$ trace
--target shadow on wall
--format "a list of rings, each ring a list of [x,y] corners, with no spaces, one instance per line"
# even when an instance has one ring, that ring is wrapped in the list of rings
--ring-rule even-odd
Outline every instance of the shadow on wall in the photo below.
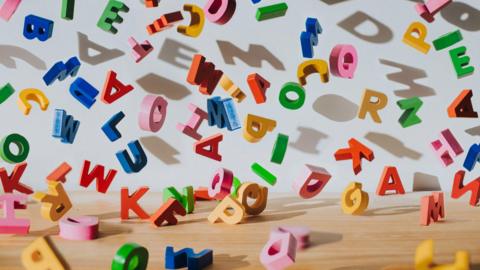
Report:
[[[158,58],[168,63],[180,68],[185,69],[189,69],[193,56],[197,51],[196,49],[191,47],[172,39],[166,38],[159,53]],[[182,60],[184,61],[177,61]]]
[[[398,158],[402,158],[406,157],[414,160],[418,160],[422,157],[421,153],[409,148],[405,146],[403,142],[394,137],[387,134],[375,132],[370,132],[365,135],[366,139],[376,145]]]
[[[438,180],[438,177],[433,175],[423,173],[419,172],[415,172],[417,173],[414,173],[413,182],[413,189],[412,187],[413,192],[430,191],[441,191],[441,187]]]
[[[307,127],[303,127],[301,126],[296,128],[300,133],[300,134],[296,142],[292,142],[288,145],[302,152],[312,154],[319,154],[319,149],[318,151],[317,146],[321,140],[328,138],[329,136],[317,130]]]
[[[465,130],[466,133],[472,136],[480,136],[480,126],[475,126],[477,127],[473,127]]]
[[[163,162],[168,165],[179,164],[180,162],[175,156],[180,154],[177,149],[173,147],[161,138],[154,136],[149,136],[147,137],[140,137],[140,141],[145,148],[152,154]]]
[[[188,88],[183,85],[159,75],[152,73],[148,73],[136,81],[146,92],[157,95],[163,95],[169,99],[176,100],[180,100],[186,97],[191,94]]]
[[[361,11],[357,11],[342,21],[337,24],[337,25],[353,35],[365,41],[373,43],[386,43],[392,40],[393,37],[393,33],[389,27],[372,17],[365,13]],[[369,26],[372,26],[376,28],[375,32],[370,34],[359,32],[358,28],[369,21]]]
[[[282,62],[266,48],[262,45],[256,44],[250,44],[248,50],[249,51],[244,51],[233,44],[227,41],[217,40],[217,44],[223,57],[225,64],[235,65],[234,58],[238,58],[251,67],[262,68],[262,61],[268,62],[274,69],[279,70],[286,70]]]
[[[396,68],[402,71],[395,73],[391,73],[386,76],[389,80],[393,81],[409,86],[409,88],[405,89],[395,90],[394,94],[400,97],[406,98],[417,97],[423,97],[436,95],[434,89],[424,85],[416,83],[415,80],[427,78],[427,74],[424,70],[401,64],[390,60],[380,59],[381,64]]]
[[[448,22],[464,30],[469,31],[480,31],[480,10],[476,9],[468,4],[461,2],[455,1],[450,3],[447,7],[441,10],[441,14],[444,19]]]
[[[83,34],[84,33],[77,32],[78,38],[79,56],[80,60],[87,63],[91,65],[97,65],[111,60],[115,58],[123,56],[125,53],[118,49],[109,49],[89,40],[87,35]],[[90,49],[96,51],[96,54],[89,54]]]
[[[8,68],[15,69],[17,68],[17,64],[16,59],[22,60],[28,64],[36,69],[41,70],[46,70],[46,65],[43,60],[27,50],[23,48],[17,46],[9,45],[0,45],[0,64]]]
[[[322,115],[330,120],[338,122],[346,122],[352,120],[356,117],[358,109],[358,105],[341,96],[333,94],[329,94],[318,97],[317,99],[313,104],[313,110]]]

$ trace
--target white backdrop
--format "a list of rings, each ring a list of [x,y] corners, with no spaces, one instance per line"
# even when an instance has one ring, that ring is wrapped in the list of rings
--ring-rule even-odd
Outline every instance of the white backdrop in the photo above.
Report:
[[[73,167],[66,184],[67,190],[82,189],[78,182],[84,159],[120,170],[110,189],[147,185],[156,191],[168,186],[207,185],[214,171],[220,167],[230,168],[241,181],[263,182],[249,169],[252,162],[258,162],[278,176],[278,183],[271,190],[275,192],[290,191],[292,182],[302,171],[305,163],[326,167],[334,175],[324,191],[342,191],[350,181],[361,181],[367,191],[375,191],[384,166],[396,165],[406,190],[411,192],[414,181],[434,188],[439,185],[449,192],[454,173],[461,168],[466,153],[455,159],[454,164],[445,169],[428,145],[444,128],[450,128],[466,151],[472,143],[477,143],[480,132],[477,119],[452,119],[447,117],[446,108],[462,89],[471,88],[474,92],[473,103],[478,111],[480,96],[476,91],[479,84],[479,73],[457,80],[447,49],[439,52],[432,49],[426,56],[401,42],[403,33],[413,21],[423,21],[414,10],[415,1],[401,0],[380,1],[376,0],[287,0],[289,9],[285,17],[259,22],[255,20],[256,7],[277,2],[266,0],[256,6],[247,0],[237,1],[237,9],[232,20],[222,27],[207,21],[201,37],[191,38],[178,34],[174,28],[148,37],[144,27],[163,14],[181,9],[184,3],[194,3],[203,7],[206,1],[161,1],[158,8],[146,9],[139,0],[124,1],[130,8],[129,13],[120,13],[125,22],[116,25],[119,34],[114,35],[101,30],[96,25],[107,1],[85,0],[76,2],[74,21],[60,19],[60,1],[24,1],[9,22],[0,21],[0,85],[10,82],[18,92],[0,106],[0,137],[16,132],[29,139],[31,149],[27,160],[29,165],[21,181],[37,189],[46,189],[45,176],[65,160]],[[190,116],[187,106],[190,101],[206,110],[206,97],[198,93],[198,87],[187,84],[186,79],[191,57],[196,52],[201,53],[229,76],[249,97],[236,107],[242,120],[248,112],[277,120],[277,128],[260,142],[253,144],[244,141],[240,130],[232,132],[223,129],[224,139],[220,147],[224,160],[220,163],[193,153],[193,140],[175,129],[177,122],[185,123]],[[285,82],[296,81],[296,68],[304,59],[301,54],[299,37],[307,17],[317,17],[324,30],[314,51],[315,58],[328,60],[329,53],[336,44],[353,44],[359,53],[359,65],[353,80],[331,77],[329,83],[323,85],[316,74],[309,76],[306,88],[307,98],[304,106],[295,112],[285,109],[278,103],[278,92]],[[101,91],[108,69],[116,71],[120,80],[133,85],[136,89],[110,106],[98,101],[89,111],[67,92],[72,78],[45,87],[42,77],[49,67],[58,61],[64,61],[73,56],[79,56],[82,63],[79,75]],[[456,1],[435,17],[435,22],[428,24],[428,42],[452,30],[461,29],[472,65],[479,67],[480,2],[476,1]],[[140,100],[148,93],[165,95],[169,102],[167,117],[164,127],[157,133],[143,132],[137,126]],[[350,161],[335,161],[333,155],[337,149],[346,147],[349,137],[354,137],[375,151],[374,162],[363,161],[363,170],[357,177],[353,173]],[[125,148],[128,142],[139,138],[148,156],[148,164],[139,174],[125,174],[115,156],[116,152]],[[64,144],[51,136],[54,108],[62,108],[82,122],[74,144]],[[390,98],[386,109],[380,111],[382,124],[375,124],[369,116],[364,120],[358,119],[356,114],[365,87],[382,92]],[[53,37],[47,41],[27,40],[22,34],[24,16],[33,14],[55,21]],[[425,103],[419,113],[423,123],[405,129],[397,122],[402,112],[395,103],[398,99],[420,95]],[[20,90],[32,87],[43,90],[52,103],[45,113],[35,103],[29,117],[19,111],[16,102]],[[247,74],[258,72],[272,83],[266,104],[256,105],[246,82]],[[112,144],[99,128],[120,109],[127,115],[118,127],[123,137]],[[133,60],[127,40],[131,35],[139,41],[149,39],[155,50],[137,65]],[[290,135],[290,143],[283,165],[270,163],[270,154],[278,132]],[[346,30],[367,15],[384,25],[379,34],[374,24],[366,22],[357,27],[356,31],[373,37],[363,39]],[[199,132],[206,137],[220,131],[204,123]],[[85,48],[93,46],[104,50],[104,54],[94,58],[95,50],[85,54]],[[478,176],[480,165],[467,174],[468,181]],[[219,85],[214,95],[227,96]],[[11,170],[14,166],[1,161],[0,166]],[[237,52],[249,50],[253,53],[242,56]],[[399,67],[406,71],[401,74],[391,75],[400,71]],[[418,79],[415,84],[409,78]],[[407,85],[395,81],[404,81]]]

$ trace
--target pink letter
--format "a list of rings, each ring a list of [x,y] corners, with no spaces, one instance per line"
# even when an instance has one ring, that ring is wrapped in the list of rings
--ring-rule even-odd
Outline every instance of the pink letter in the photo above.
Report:
[[[14,14],[21,2],[21,0],[5,0],[4,4],[0,7],[0,17],[7,21],[9,21],[9,20],[13,14]]]
[[[15,212],[14,208],[15,202],[20,203],[25,203],[27,199],[27,195],[23,194],[4,194],[0,196],[0,202],[2,202],[4,215],[4,218],[0,218],[0,234],[27,234],[29,230],[30,225],[30,221],[27,219],[17,219],[15,216]]]
[[[357,66],[358,60],[356,49],[351,45],[347,45],[341,44],[335,46],[332,50],[330,56],[329,63],[330,61],[330,68],[333,75],[339,77],[352,79]]]
[[[220,24],[222,25],[226,23],[232,18],[236,8],[236,0],[209,0],[205,6],[204,11],[207,19],[214,23]]]
[[[98,233],[99,221],[97,217],[87,216],[79,216],[75,217],[71,217],[63,218],[59,221],[60,237],[70,240],[89,240],[97,238]]]
[[[233,172],[227,169],[221,168],[216,171],[213,177],[210,185],[208,190],[208,194],[209,196],[218,200],[222,200],[226,196],[230,195],[231,188],[233,183]]]
[[[148,131],[156,132],[160,130],[164,123],[166,117],[167,109],[168,102],[160,96],[148,95],[144,97],[144,98],[141,104],[141,110],[139,116],[139,125],[141,129]]]
[[[295,262],[296,252],[296,246],[297,244],[295,239],[291,233],[284,233],[271,235],[270,239],[264,247],[260,255],[260,260],[263,265],[269,270],[280,270],[285,268],[291,265]]]

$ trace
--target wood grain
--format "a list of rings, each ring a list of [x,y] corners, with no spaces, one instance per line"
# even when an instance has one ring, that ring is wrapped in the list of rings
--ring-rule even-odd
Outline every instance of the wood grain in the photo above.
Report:
[[[370,194],[372,200],[364,216],[350,216],[342,213],[338,194],[322,194],[311,200],[289,197],[284,194],[275,195],[269,199],[266,211],[260,216],[247,219],[245,223],[240,225],[208,224],[206,217],[214,206],[215,202],[198,202],[194,214],[179,218],[179,225],[156,228],[139,220],[120,221],[119,216],[120,195],[114,192],[105,195],[92,192],[72,192],[70,195],[74,206],[69,215],[95,215],[101,219],[100,229],[101,237],[93,241],[81,242],[65,240],[58,237],[58,226],[54,223],[43,220],[40,216],[40,204],[29,202],[27,210],[17,210],[18,216],[31,218],[31,233],[27,236],[0,235],[0,268],[9,270],[22,269],[20,259],[21,250],[37,237],[48,234],[72,269],[110,269],[111,261],[117,249],[125,242],[135,242],[146,247],[150,255],[148,269],[164,269],[164,253],[166,245],[171,245],[176,248],[191,247],[197,250],[208,248],[214,249],[214,265],[208,269],[264,269],[259,261],[259,252],[268,239],[270,229],[279,225],[305,225],[312,229],[312,247],[298,253],[296,263],[290,269],[327,269],[336,270],[391,269],[409,269],[413,262],[415,248],[424,239],[435,239],[435,261],[441,263],[452,262],[456,251],[462,249],[470,251],[474,269],[480,269],[480,209],[468,205],[467,196],[458,200],[452,200],[446,193],[446,220],[427,227],[419,226],[419,207],[420,197],[428,193],[413,193],[381,197]],[[161,205],[161,193],[146,193],[140,202],[147,212],[152,213]]]

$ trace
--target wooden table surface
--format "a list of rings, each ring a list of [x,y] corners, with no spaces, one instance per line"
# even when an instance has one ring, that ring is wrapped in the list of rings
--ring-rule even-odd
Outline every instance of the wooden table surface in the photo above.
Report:
[[[164,269],[164,252],[167,245],[175,246],[175,250],[186,247],[193,247],[197,252],[207,247],[214,250],[214,265],[208,269],[264,269],[259,261],[259,253],[268,239],[270,229],[279,225],[294,225],[309,226],[312,231],[311,237],[312,247],[297,253],[296,262],[290,269],[323,269],[348,270],[381,269],[385,267],[399,265],[412,266],[416,246],[424,239],[435,239],[435,260],[440,263],[452,262],[456,251],[462,249],[467,250],[471,253],[472,269],[480,269],[480,209],[469,205],[466,196],[458,200],[452,200],[446,193],[446,220],[426,227],[419,226],[419,207],[420,197],[428,193],[413,193],[380,197],[370,194],[370,205],[364,216],[351,216],[342,213],[340,205],[340,195],[323,193],[310,200],[305,200],[284,194],[270,196],[266,211],[260,216],[247,218],[243,224],[229,225],[221,223],[209,224],[206,217],[214,206],[215,202],[198,202],[194,213],[183,217],[179,217],[179,225],[154,228],[148,223],[139,220],[119,221],[120,201],[119,193],[112,192],[106,195],[92,192],[72,192],[70,196],[74,206],[68,215],[94,215],[100,218],[100,237],[92,241],[72,241],[61,239],[58,235],[58,225],[40,218],[40,204],[34,202],[28,203],[28,210],[17,210],[17,216],[31,218],[30,235],[24,236],[0,235],[0,268],[9,270],[22,269],[20,258],[21,251],[38,236],[50,235],[52,241],[72,269],[110,269],[111,262],[116,251],[124,242],[135,242],[146,247],[149,252],[148,269]],[[139,203],[150,213],[154,212],[161,203],[161,193],[148,192]],[[408,267],[390,269],[414,269]]]

